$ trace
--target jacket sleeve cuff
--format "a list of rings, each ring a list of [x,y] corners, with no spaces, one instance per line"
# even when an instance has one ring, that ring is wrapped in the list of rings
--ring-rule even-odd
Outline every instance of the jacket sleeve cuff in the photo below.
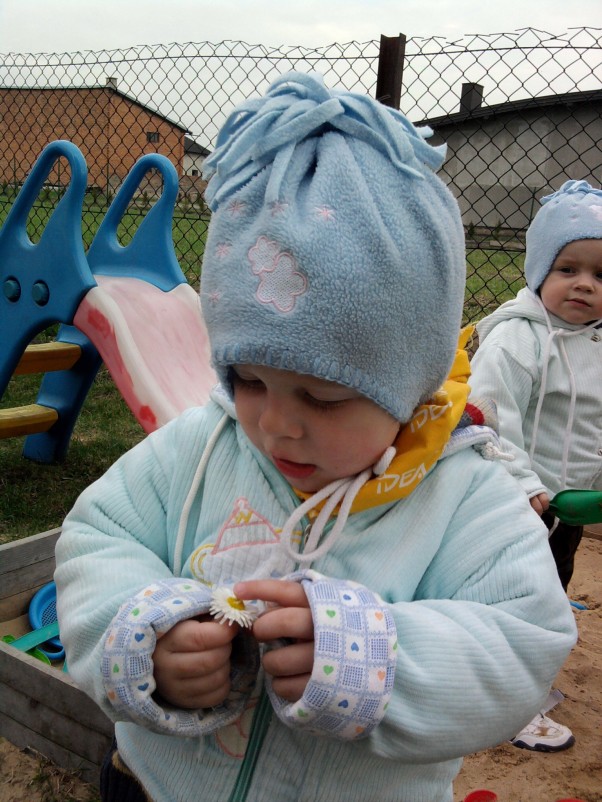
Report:
[[[326,578],[309,569],[292,575],[286,579],[301,582],[307,595],[313,616],[315,640],[312,675],[300,700],[291,704],[274,693],[268,676],[267,688],[274,710],[283,723],[316,735],[323,735],[342,740],[355,740],[368,736],[384,717],[393,688],[397,649],[397,635],[394,620],[380,597],[357,583]]]
[[[153,656],[158,636],[166,632],[179,622],[209,612],[211,601],[211,590],[197,581],[174,578],[153,583],[123,604],[105,634],[101,667],[104,686],[108,698],[120,718],[130,720],[156,732],[196,738],[234,721],[242,712],[255,684],[259,667],[259,650],[253,638],[237,635],[232,644],[230,696],[221,704],[212,708],[193,710],[182,710],[157,701],[153,696],[155,689]]]

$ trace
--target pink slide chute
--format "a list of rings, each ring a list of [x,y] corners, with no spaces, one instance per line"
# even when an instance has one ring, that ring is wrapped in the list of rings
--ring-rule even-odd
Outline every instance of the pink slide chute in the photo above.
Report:
[[[90,289],[79,306],[73,322],[93,343],[98,350],[115,383],[135,416],[148,434],[189,408],[205,404],[217,380],[210,363],[209,341],[202,316],[198,294],[187,284],[179,284],[168,293],[145,281],[134,278],[95,275],[97,286]]]

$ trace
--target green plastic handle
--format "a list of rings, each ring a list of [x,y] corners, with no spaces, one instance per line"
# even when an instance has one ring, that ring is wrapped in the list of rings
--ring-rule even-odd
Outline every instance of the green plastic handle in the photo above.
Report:
[[[563,522],[572,525],[581,525],[602,523],[602,492],[591,490],[565,490],[555,495],[550,502],[549,510]]]
[[[59,633],[58,620],[45,626],[35,630],[13,641],[10,645],[24,652],[28,651],[53,637],[57,637]]]

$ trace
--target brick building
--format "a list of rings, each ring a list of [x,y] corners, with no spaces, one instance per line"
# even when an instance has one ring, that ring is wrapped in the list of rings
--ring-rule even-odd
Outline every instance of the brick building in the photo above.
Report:
[[[185,127],[173,121],[118,90],[110,78],[105,86],[82,88],[0,88],[0,182],[14,185],[22,183],[46,144],[57,139],[68,139],[81,149],[88,166],[90,186],[96,186],[104,191],[117,189],[137,159],[144,154],[157,152],[167,156],[176,167],[179,176],[183,175]],[[49,183],[59,185],[68,183],[67,179],[61,180],[60,164],[49,177]]]

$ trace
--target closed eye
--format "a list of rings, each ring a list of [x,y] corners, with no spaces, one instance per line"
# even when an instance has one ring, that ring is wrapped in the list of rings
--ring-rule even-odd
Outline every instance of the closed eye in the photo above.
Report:
[[[265,390],[265,385],[261,380],[254,378],[243,378],[235,371],[231,371],[231,380],[235,389],[253,392],[260,392]]]
[[[304,394],[304,400],[311,406],[319,410],[326,411],[331,411],[339,408],[344,405],[347,399],[327,400],[317,398],[308,393]]]

